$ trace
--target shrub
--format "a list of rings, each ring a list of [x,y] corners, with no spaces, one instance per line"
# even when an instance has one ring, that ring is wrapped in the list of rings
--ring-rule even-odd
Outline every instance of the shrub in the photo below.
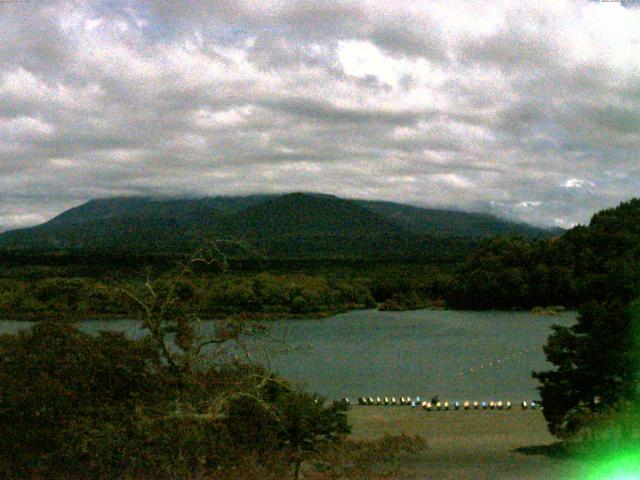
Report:
[[[163,401],[164,390],[159,372],[162,368],[155,353],[146,342],[137,342],[126,339],[122,334],[103,332],[96,336],[81,333],[71,324],[59,322],[41,322],[28,331],[0,336],[0,460],[5,477],[29,478],[40,473],[70,474],[91,472],[97,475],[104,471],[120,471],[128,462],[122,453],[127,451],[128,435],[136,421],[137,410],[145,405],[156,406]]]
[[[251,459],[267,464],[274,458],[273,468],[277,470],[293,464],[297,473],[303,460],[323,446],[338,441],[348,430],[344,405],[324,405],[322,399],[296,389],[274,376],[266,375],[262,368],[231,362],[193,369],[191,363],[170,365],[150,337],[135,341],[113,332],[92,335],[81,332],[71,323],[44,321],[15,335],[0,335],[0,478],[17,479],[48,478],[218,478],[220,472],[227,472],[231,479],[247,465],[246,460]]]

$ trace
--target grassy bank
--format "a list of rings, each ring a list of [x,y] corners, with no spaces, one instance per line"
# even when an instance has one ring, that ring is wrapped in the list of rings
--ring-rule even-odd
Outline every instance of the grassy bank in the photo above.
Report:
[[[426,440],[427,449],[403,466],[396,478],[500,480],[507,479],[538,479],[571,480],[578,478],[581,468],[581,463],[559,456],[554,446],[555,438],[548,433],[542,412],[516,409],[508,411],[455,411],[427,412],[406,407],[355,407],[349,411],[349,419],[353,427],[352,439],[359,441],[369,441],[391,434],[419,435]]]

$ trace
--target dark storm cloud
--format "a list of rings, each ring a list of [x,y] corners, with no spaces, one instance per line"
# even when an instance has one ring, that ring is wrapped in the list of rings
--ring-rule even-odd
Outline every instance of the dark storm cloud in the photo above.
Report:
[[[463,1],[448,2],[348,0],[227,0],[219,2],[112,1],[0,3],[0,230],[35,224],[90,198],[127,194],[190,195],[240,194],[269,191],[313,190],[342,195],[482,210],[540,224],[565,226],[587,221],[591,213],[637,194],[640,186],[640,133],[640,10],[613,3],[556,0],[530,3]]]

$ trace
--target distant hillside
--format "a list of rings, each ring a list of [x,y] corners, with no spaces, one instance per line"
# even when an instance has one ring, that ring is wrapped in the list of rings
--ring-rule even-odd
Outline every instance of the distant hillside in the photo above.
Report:
[[[167,253],[192,251],[208,239],[220,238],[248,240],[273,258],[412,258],[417,257],[442,258],[461,255],[482,238],[514,234],[537,238],[547,238],[559,232],[506,221],[488,215],[421,208],[387,202],[348,200],[330,195],[307,193],[293,193],[281,195],[257,195],[241,197],[216,197],[197,199],[165,199],[136,197],[93,200],[65,212],[39,226],[0,234],[0,250],[14,250],[45,252],[57,251]]]
[[[41,226],[50,226],[78,224],[99,220],[116,219],[127,217],[160,219],[165,218],[180,218],[193,222],[204,220],[211,214],[215,215],[236,213],[246,208],[260,203],[271,197],[267,195],[254,195],[239,197],[219,197],[195,199],[132,197],[119,197],[90,201],[77,207],[67,210]]]
[[[411,232],[442,237],[486,237],[518,235],[534,238],[548,238],[555,235],[560,235],[565,231],[560,228],[543,229],[524,223],[509,222],[488,214],[464,212],[460,211],[422,208],[390,202],[357,200],[356,203],[397,223]]]

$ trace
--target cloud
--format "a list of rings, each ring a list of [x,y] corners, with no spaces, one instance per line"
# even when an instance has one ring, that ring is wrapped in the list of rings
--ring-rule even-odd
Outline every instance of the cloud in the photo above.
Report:
[[[562,185],[565,188],[582,188],[586,185],[588,186],[595,187],[594,183],[587,180],[580,179],[574,178],[570,178],[565,181]]]
[[[314,190],[352,197],[373,198],[486,211],[538,224],[565,226],[587,221],[593,212],[633,196],[639,191],[640,95],[640,10],[617,3],[558,0],[524,3],[467,1],[382,3],[371,0],[302,0],[152,1],[3,3],[0,9],[0,230],[34,224],[91,198],[125,194],[209,195]]]

